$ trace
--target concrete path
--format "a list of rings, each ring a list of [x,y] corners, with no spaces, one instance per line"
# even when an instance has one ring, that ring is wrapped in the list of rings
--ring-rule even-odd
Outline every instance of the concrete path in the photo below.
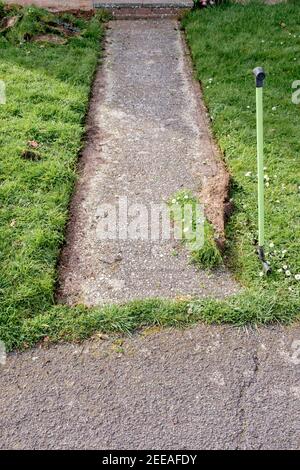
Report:
[[[199,195],[203,176],[216,173],[216,157],[210,138],[206,120],[196,92],[178,24],[174,19],[112,21],[106,38],[104,63],[96,79],[89,117],[89,132],[87,144],[82,160],[81,176],[71,209],[72,216],[67,238],[68,242],[62,256],[60,283],[60,300],[72,304],[80,302],[91,305],[151,297],[167,298],[192,295],[221,297],[236,292],[237,288],[228,271],[220,270],[212,274],[197,270],[189,264],[188,254],[182,247],[181,243],[173,240],[152,240],[152,225],[151,204],[165,204],[179,190],[188,189]],[[117,219],[117,229],[127,229],[134,218],[132,209],[134,204],[142,204],[151,219],[147,240],[130,239],[103,240],[99,234],[100,227],[110,218],[106,211],[101,212],[101,204],[111,204],[119,214],[119,198],[127,198],[128,212],[128,222]]]
[[[123,342],[97,337],[81,345],[62,345],[10,355],[6,366],[0,366],[0,449],[11,449],[203,449],[300,449],[300,326],[264,328],[257,330],[200,326],[182,331],[165,330],[152,335],[149,330]]]
[[[60,10],[75,9],[83,9],[87,10],[91,9],[95,6],[102,5],[132,5],[151,6],[159,4],[165,6],[171,5],[172,6],[185,6],[190,8],[194,5],[192,0],[17,0],[4,0],[4,3],[17,3],[23,5],[30,5],[34,4],[41,7],[46,8],[52,8]],[[265,3],[273,4],[283,2],[286,0],[265,0]]]
[[[165,8],[172,7],[183,7],[192,8],[193,4],[193,0],[17,0],[4,0],[4,3],[12,4],[17,3],[21,5],[31,5],[33,4],[43,8],[47,8],[59,10],[79,9],[84,10],[89,10],[95,8],[121,6],[148,7],[160,5]]]

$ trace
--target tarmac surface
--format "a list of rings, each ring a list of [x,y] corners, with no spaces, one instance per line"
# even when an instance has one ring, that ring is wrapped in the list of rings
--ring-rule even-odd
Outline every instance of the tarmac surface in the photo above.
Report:
[[[156,449],[160,450],[213,449],[300,449],[300,326],[286,327],[278,326],[256,329],[200,325],[185,330],[162,330],[148,329],[130,338],[110,338],[100,335],[85,343],[76,345],[60,345],[9,355],[5,366],[0,366],[0,449]]]

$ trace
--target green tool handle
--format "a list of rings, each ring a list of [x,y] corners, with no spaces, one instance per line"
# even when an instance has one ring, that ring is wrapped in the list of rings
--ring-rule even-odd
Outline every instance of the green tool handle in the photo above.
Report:
[[[256,109],[257,131],[257,160],[258,182],[258,229],[259,233],[258,240],[258,245],[262,248],[264,245],[264,166],[263,143],[263,87],[256,87]]]

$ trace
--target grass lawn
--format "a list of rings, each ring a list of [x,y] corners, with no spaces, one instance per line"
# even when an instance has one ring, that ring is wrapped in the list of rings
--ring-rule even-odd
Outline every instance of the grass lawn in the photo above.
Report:
[[[291,303],[287,307],[287,313],[295,303],[299,306],[300,240],[300,149],[299,129],[300,107],[292,102],[292,83],[300,78],[300,2],[291,1],[287,4],[267,6],[257,0],[248,5],[229,5],[190,13],[183,22],[195,66],[195,72],[202,85],[203,93],[212,121],[212,127],[232,177],[231,195],[235,206],[235,211],[227,227],[228,244],[227,262],[243,285],[252,288],[263,286],[267,293],[274,292],[278,298],[289,293]],[[257,208],[255,87],[252,69],[260,65],[268,72],[264,92],[265,148],[266,252],[274,273],[269,277],[261,278],[260,266],[254,253],[253,242],[257,237]]]
[[[25,35],[41,33],[41,19],[46,12],[35,8],[20,10],[24,16],[22,21],[5,36],[0,34],[0,80],[4,81],[6,86],[7,103],[0,106],[0,261],[0,336],[10,344],[20,341],[20,324],[34,317],[36,313],[47,312],[53,303],[57,261],[68,215],[68,206],[76,175],[76,164],[84,130],[84,121],[92,79],[98,60],[103,27],[97,19],[89,20],[73,19],[76,27],[82,31],[82,35],[69,38],[67,44],[62,45],[25,41]],[[36,150],[28,145],[28,141],[37,142],[38,146]],[[19,10],[10,14],[20,14]],[[64,16],[63,21],[70,19]]]
[[[0,80],[6,81],[7,105],[0,105],[0,178],[0,337],[9,349],[32,345],[45,338],[53,341],[82,339],[96,331],[129,331],[144,325],[184,325],[198,321],[239,324],[281,321],[286,323],[299,318],[300,305],[299,290],[300,282],[294,278],[300,271],[300,248],[299,215],[300,191],[299,164],[300,142],[298,137],[299,107],[291,103],[292,81],[299,79],[300,43],[300,4],[265,7],[256,5],[219,7],[191,13],[183,20],[198,76],[202,83],[205,99],[213,120],[213,128],[232,175],[232,196],[236,209],[228,227],[227,261],[245,288],[243,293],[223,301],[210,300],[182,301],[143,300],[124,305],[95,308],[80,306],[73,308],[54,304],[54,293],[57,276],[56,266],[68,216],[68,206],[76,175],[76,163],[81,146],[90,87],[98,59],[103,28],[98,20],[75,20],[83,35],[68,39],[67,44],[43,44],[23,40],[24,32],[21,28],[9,37],[0,37]],[[262,64],[268,72],[265,94],[266,181],[270,184],[266,189],[267,251],[274,273],[268,278],[260,276],[260,266],[251,243],[256,236],[256,202],[255,89],[251,69]],[[36,159],[25,158],[29,140],[37,142]]]
[[[244,285],[260,285],[287,290],[299,294],[300,281],[295,280],[300,271],[300,148],[299,129],[300,107],[292,103],[292,83],[300,77],[300,4],[292,1],[289,5],[263,6],[258,0],[247,6],[234,5],[192,13],[184,21],[187,39],[191,49],[197,77],[201,82],[205,99],[212,121],[213,130],[232,176],[232,196],[236,210],[227,227],[229,263]],[[264,91],[265,150],[266,252],[275,273],[268,279],[259,279],[259,265],[253,253],[253,240],[257,239],[257,206],[255,92],[255,86],[252,70],[257,65],[263,66],[268,74]]]

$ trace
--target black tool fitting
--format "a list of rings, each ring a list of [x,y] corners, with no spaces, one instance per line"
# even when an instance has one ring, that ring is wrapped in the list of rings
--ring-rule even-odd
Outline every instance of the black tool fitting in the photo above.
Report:
[[[264,78],[265,80],[266,75],[263,68],[261,67],[255,67],[257,68],[253,69],[253,73],[255,77],[256,81],[256,87],[258,88],[263,87],[264,83]]]

